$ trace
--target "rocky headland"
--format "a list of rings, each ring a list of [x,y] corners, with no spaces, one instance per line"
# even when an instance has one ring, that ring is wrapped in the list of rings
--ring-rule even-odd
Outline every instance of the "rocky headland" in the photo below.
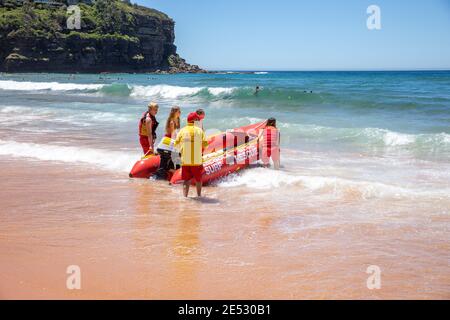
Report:
[[[89,73],[121,72],[136,73],[154,72],[163,73],[202,73],[207,72],[196,65],[190,65],[177,54],[177,48],[174,43],[175,39],[175,22],[165,14],[156,10],[133,4],[127,1],[112,0],[82,1],[40,1],[0,0],[0,72],[44,72]],[[74,12],[66,9],[75,2],[80,9],[80,28],[73,28],[68,21]]]

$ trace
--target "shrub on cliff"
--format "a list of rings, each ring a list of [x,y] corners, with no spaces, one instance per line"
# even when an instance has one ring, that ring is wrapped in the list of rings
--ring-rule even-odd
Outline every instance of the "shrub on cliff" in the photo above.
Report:
[[[21,5],[15,0],[1,0],[0,7],[0,32],[5,33],[13,31],[17,34],[28,34],[32,36],[40,34],[49,37],[53,36],[55,32],[70,34],[70,30],[66,29],[66,20],[68,16],[65,6],[55,7],[38,4],[26,1]],[[94,5],[79,4],[81,11],[82,29],[78,32],[89,33],[95,33],[100,37],[106,34],[121,34],[133,36],[137,33],[136,15],[151,16],[161,20],[171,20],[168,16],[156,10],[134,5],[118,0],[97,0]]]
[[[104,0],[97,0],[94,5],[95,9],[97,13],[102,13],[102,16],[98,19],[97,23],[97,27],[98,31],[106,33],[118,33],[122,31],[122,26],[126,21],[124,12],[120,10],[118,6],[116,1]]]
[[[36,71],[88,72],[121,71],[149,71],[160,70],[178,72],[194,72],[199,71],[182,60],[177,60],[176,49],[174,42],[174,22],[165,14],[156,10],[118,0],[98,0],[92,5],[82,3],[78,4],[81,12],[81,30],[71,30],[67,29],[67,20],[74,12],[68,13],[66,5],[54,6],[26,1],[22,3],[18,0],[0,0],[0,71],[14,72],[21,71],[25,72]]]

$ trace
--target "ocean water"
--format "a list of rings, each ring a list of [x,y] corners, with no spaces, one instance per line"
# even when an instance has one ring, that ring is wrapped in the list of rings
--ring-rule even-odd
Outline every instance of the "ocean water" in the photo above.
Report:
[[[205,124],[207,129],[226,130],[275,116],[281,130],[286,170],[295,169],[297,163],[309,158],[327,163],[340,162],[350,157],[367,170],[376,170],[374,164],[394,170],[400,175],[412,163],[423,163],[437,168],[436,176],[446,173],[437,167],[448,165],[450,161],[450,72],[437,71],[433,72],[257,72],[244,74],[228,72],[204,75],[130,75],[126,74],[100,75],[36,74],[0,75],[0,92],[1,154],[13,156],[31,156],[39,159],[82,162],[108,169],[127,171],[139,154],[136,124],[149,101],[157,101],[161,107],[158,117],[162,124],[159,131],[161,137],[163,125],[171,106],[180,105],[184,115],[200,107],[205,109],[208,115]],[[112,164],[101,159],[108,158],[112,152],[117,160]],[[255,96],[255,86],[262,88]],[[374,178],[384,179],[375,173]],[[383,170],[384,176],[390,173]]]
[[[15,190],[27,189],[40,205],[39,218],[35,215],[36,207],[23,202],[17,192],[3,198],[8,205],[0,216],[4,234],[20,229],[25,220],[36,233],[57,221],[61,226],[41,235],[42,239],[58,238],[59,242],[71,247],[70,222],[64,220],[67,215],[76,216],[82,228],[88,222],[100,225],[107,216],[124,247],[138,237],[139,245],[122,248],[122,256],[146,263],[147,259],[166,261],[170,266],[174,259],[182,259],[180,277],[196,271],[200,278],[191,282],[206,289],[218,280],[215,298],[233,297],[249,290],[238,274],[271,281],[250,297],[293,298],[308,292],[307,297],[370,297],[450,297],[450,282],[448,276],[450,209],[450,71],[425,71],[421,72],[232,72],[195,75],[142,75],[120,74],[89,75],[49,74],[0,74],[0,158],[4,168],[3,189],[14,180]],[[278,171],[262,168],[253,168],[228,177],[204,189],[209,202],[199,203],[194,214],[190,205],[179,204],[181,191],[162,182],[129,180],[127,174],[141,154],[137,133],[138,120],[151,100],[159,103],[160,138],[169,109],[174,105],[181,106],[183,119],[190,112],[202,107],[207,113],[204,125],[207,130],[227,130],[275,116],[282,135],[282,169]],[[376,263],[389,270],[390,289],[377,295],[356,284],[363,280],[366,265]],[[101,194],[88,193],[75,204],[68,189],[79,193],[96,188],[103,190]],[[178,245],[157,253],[144,249],[162,246],[159,239]],[[117,255],[106,242],[94,253],[101,255],[109,250],[112,257]],[[222,270],[221,276],[210,282],[205,281],[212,270]],[[242,287],[233,287],[227,279],[242,281]],[[181,239],[178,231],[180,220],[185,223]],[[146,221],[136,227],[133,221],[136,217]],[[48,194],[53,187],[59,195],[57,199]],[[305,277],[315,284],[311,287],[301,282]],[[109,199],[108,212],[104,212],[105,197]],[[183,297],[211,297],[194,293]],[[179,219],[165,217],[177,213],[182,215]],[[98,231],[86,229],[87,238]],[[136,293],[146,291],[137,284]],[[340,286],[351,291],[334,291]],[[64,184],[55,178],[64,175]],[[307,262],[299,263],[302,257],[309,257]],[[46,170],[47,176],[39,170],[40,166]],[[21,169],[14,170],[17,160]],[[357,282],[348,284],[349,277]],[[173,293],[181,288],[173,286]]]

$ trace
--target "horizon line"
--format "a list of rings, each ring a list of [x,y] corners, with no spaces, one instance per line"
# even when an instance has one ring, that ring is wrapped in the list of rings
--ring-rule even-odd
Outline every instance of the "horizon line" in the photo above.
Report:
[[[206,68],[207,71],[216,72],[406,72],[429,71],[450,71],[450,67],[448,68],[427,68],[405,69],[238,69],[224,69]]]

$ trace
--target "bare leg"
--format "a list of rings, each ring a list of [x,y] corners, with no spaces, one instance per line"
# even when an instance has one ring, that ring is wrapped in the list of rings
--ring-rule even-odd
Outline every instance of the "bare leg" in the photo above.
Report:
[[[197,196],[200,197],[201,197],[202,187],[202,182],[196,182]]]
[[[277,160],[272,161],[274,162],[274,168],[275,170],[279,170],[280,168],[280,162],[281,161]]]
[[[183,191],[184,197],[186,197],[187,198],[189,193],[190,183],[190,181],[185,181],[183,185]]]

